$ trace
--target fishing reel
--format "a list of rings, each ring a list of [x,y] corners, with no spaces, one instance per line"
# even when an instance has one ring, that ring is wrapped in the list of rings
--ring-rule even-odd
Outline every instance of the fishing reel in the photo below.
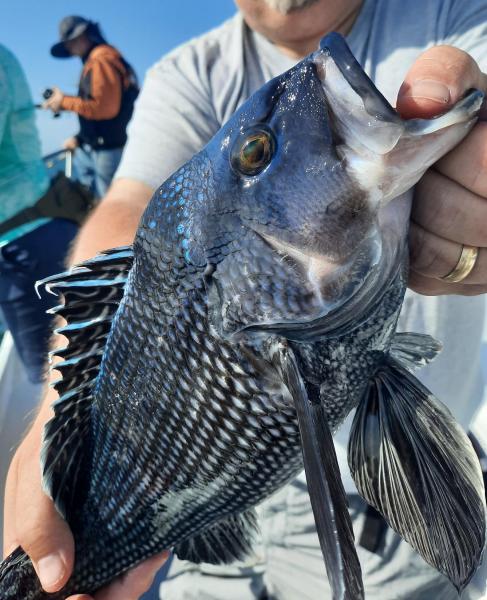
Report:
[[[53,92],[52,88],[47,88],[43,91],[42,96],[44,100],[47,100],[52,96]],[[60,112],[53,113],[53,117],[56,118],[60,117]],[[42,108],[42,104],[37,104],[36,103],[35,108]]]

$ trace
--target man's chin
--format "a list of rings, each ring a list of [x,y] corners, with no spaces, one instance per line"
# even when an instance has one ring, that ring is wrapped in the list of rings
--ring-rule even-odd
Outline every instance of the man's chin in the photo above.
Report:
[[[318,1],[319,0],[264,0],[265,3],[271,8],[283,14],[286,14],[294,10],[306,7]]]

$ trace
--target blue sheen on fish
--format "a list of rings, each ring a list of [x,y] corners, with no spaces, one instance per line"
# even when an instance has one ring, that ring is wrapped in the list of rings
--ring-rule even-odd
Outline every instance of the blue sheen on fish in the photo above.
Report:
[[[46,425],[42,453],[43,485],[74,533],[76,553],[73,575],[60,593],[43,593],[29,558],[19,547],[0,566],[1,600],[59,600],[73,593],[92,593],[141,561],[167,548],[191,562],[227,563],[248,556],[258,526],[254,507],[305,469],[320,542],[334,600],[358,600],[365,597],[353,534],[331,436],[351,411],[357,409],[349,444],[349,464],[359,492],[428,562],[447,575],[460,591],[468,583],[480,561],[485,536],[485,495],[478,461],[466,436],[449,413],[412,374],[413,369],[432,360],[441,346],[427,335],[395,332],[407,280],[407,233],[412,187],[430,165],[459,142],[474,125],[483,97],[474,90],[440,118],[402,121],[362,70],[339,35],[325,36],[317,51],[255,93],[201,151],[175,173],[155,193],[142,218],[133,247],[115,248],[43,283],[64,299],[55,311],[68,322],[61,330],[69,344],[53,353],[61,359],[54,418]]]

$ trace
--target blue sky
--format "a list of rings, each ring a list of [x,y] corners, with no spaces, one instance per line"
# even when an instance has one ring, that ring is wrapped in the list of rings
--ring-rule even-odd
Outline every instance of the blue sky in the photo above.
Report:
[[[66,0],[50,0],[46,3],[35,0],[16,0],[3,9],[0,24],[0,42],[13,51],[19,59],[26,73],[35,103],[39,102],[44,88],[56,85],[67,93],[76,93],[81,66],[79,59],[58,60],[50,57],[49,48],[58,38],[58,24],[61,18],[70,14],[77,14],[99,22],[109,42],[119,48],[130,63],[134,66],[141,81],[147,68],[165,53],[177,45],[216,26],[236,12],[233,0],[87,0],[82,2]],[[43,111],[38,111],[38,125],[45,154],[58,149],[65,138],[77,131],[76,117],[65,113],[58,119]]]

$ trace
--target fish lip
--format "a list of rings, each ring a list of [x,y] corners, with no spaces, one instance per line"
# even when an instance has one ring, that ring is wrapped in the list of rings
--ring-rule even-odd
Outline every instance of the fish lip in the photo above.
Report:
[[[367,113],[379,121],[393,123],[405,126],[405,132],[410,135],[424,135],[437,130],[442,118],[448,114],[452,124],[467,122],[472,119],[476,118],[485,100],[485,94],[477,89],[471,89],[453,106],[446,107],[446,113],[430,119],[411,119],[403,120],[368,76],[353,54],[344,38],[336,32],[332,32],[321,39],[319,50],[311,55],[311,59],[315,65],[318,78],[323,83],[326,77],[326,64],[328,60],[332,60],[348,84],[361,99]]]
[[[402,124],[402,119],[364,71],[362,67],[353,54],[344,38],[336,32],[332,32],[320,40],[320,49],[312,55],[312,59],[317,69],[318,76],[322,82],[326,76],[326,61],[332,60],[350,86],[362,100],[366,112],[378,120],[388,122]]]

